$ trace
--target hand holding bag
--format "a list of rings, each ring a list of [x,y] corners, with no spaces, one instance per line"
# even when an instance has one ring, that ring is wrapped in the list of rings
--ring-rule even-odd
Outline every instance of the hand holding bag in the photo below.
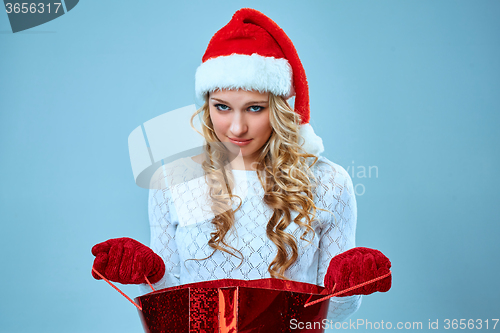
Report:
[[[162,278],[165,273],[165,266],[162,259],[148,247],[137,241],[130,238],[115,238],[95,245],[92,249],[92,254],[96,257],[93,264],[92,276],[96,279],[102,279],[95,271],[99,272],[109,280],[125,284],[137,284],[144,283],[145,277],[152,283],[156,283]]]

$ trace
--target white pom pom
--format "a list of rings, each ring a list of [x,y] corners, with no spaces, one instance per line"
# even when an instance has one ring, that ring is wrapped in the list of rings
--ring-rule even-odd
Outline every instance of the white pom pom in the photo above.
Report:
[[[324,148],[322,139],[314,133],[312,126],[308,123],[306,124],[300,125],[300,129],[299,133],[303,139],[300,143],[303,149],[308,153],[318,156],[323,152],[324,152]]]

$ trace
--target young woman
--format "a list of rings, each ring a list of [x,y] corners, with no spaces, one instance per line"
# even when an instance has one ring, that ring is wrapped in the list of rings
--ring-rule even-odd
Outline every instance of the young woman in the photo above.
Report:
[[[115,282],[139,284],[143,294],[151,289],[144,281],[144,275],[159,289],[194,282],[229,278],[249,280],[267,278],[289,279],[343,290],[387,272],[390,266],[388,259],[354,247],[357,211],[352,182],[347,172],[340,166],[319,155],[324,150],[322,142],[309,125],[310,118],[308,88],[305,73],[294,46],[284,32],[270,19],[256,10],[245,8],[236,12],[230,22],[212,37],[195,77],[196,95],[204,104],[193,116],[201,117],[203,135],[206,141],[203,154],[178,160],[161,168],[153,180],[149,196],[149,214],[151,230],[150,248],[128,238],[113,239],[96,245],[92,251],[96,257],[93,267]],[[341,297],[331,297],[328,318],[332,320],[343,320],[360,308],[361,294],[389,290],[390,277],[365,288],[357,289]],[[295,104],[292,108],[287,100],[295,95]]]

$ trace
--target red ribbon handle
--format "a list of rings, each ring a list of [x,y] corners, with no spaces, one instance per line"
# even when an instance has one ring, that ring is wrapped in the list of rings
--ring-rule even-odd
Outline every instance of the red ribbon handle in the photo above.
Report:
[[[318,303],[324,301],[328,299],[342,294],[347,292],[361,287],[385,278],[392,274],[390,270],[387,274],[381,276],[362,283],[335,293],[331,294],[327,296],[316,300],[305,304],[304,307],[307,307]],[[335,288],[335,284],[333,289],[334,290]]]
[[[135,305],[138,309],[142,311],[142,307],[141,307],[131,299],[117,287],[112,283],[96,270],[95,269],[93,266],[92,269],[95,273],[109,284],[120,293],[128,300]],[[145,275],[145,279],[148,284],[152,289],[154,291],[155,291],[154,287],[152,285]]]
[[[307,307],[318,303],[347,292],[377,281],[385,278],[392,274],[390,270],[387,274],[381,276],[362,283],[335,293],[331,294],[327,296],[305,304],[304,307]],[[142,307],[141,307],[131,299],[117,287],[96,270],[92,266],[92,269],[95,273],[109,284],[120,293],[128,300],[135,305],[138,309],[142,311]],[[145,275],[145,279],[149,286],[155,291],[154,287],[153,287]],[[334,287],[332,291],[335,289],[335,284]]]

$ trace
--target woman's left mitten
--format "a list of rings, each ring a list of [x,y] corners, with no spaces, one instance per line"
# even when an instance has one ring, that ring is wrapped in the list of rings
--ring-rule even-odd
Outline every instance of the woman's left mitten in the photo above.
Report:
[[[391,263],[389,259],[379,251],[375,249],[360,247],[355,247],[336,256],[331,260],[324,280],[324,284],[327,289],[332,290],[335,285],[334,293],[350,288],[367,281],[384,275],[390,272]],[[391,288],[392,274],[382,279],[339,295],[339,297],[358,295],[367,295],[377,291],[382,292],[388,291]]]

